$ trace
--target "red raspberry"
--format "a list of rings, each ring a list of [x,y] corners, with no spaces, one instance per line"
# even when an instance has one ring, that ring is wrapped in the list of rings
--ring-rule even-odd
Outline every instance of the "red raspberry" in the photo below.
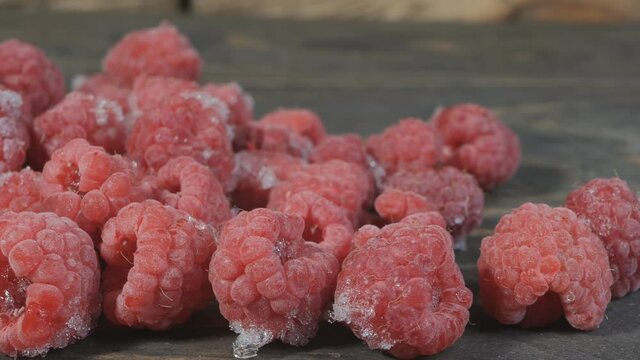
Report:
[[[61,100],[65,93],[65,88],[63,75],[57,66],[47,58],[43,51],[32,45],[13,39],[0,43],[0,83],[14,91],[18,92],[31,106],[31,112],[34,116],[39,114],[46,109]]]
[[[303,191],[311,191],[331,201],[345,210],[349,219],[356,225],[363,210],[369,206],[373,192],[367,173],[359,166],[339,160],[333,160],[318,164],[311,164],[289,175],[287,181],[281,181],[271,190],[268,207],[274,209],[282,209],[290,196]]]
[[[603,320],[605,309],[611,298],[610,288],[613,282],[606,251],[596,235],[592,233],[587,224],[577,218],[574,212],[565,208],[552,208],[544,204],[525,203],[511,213],[502,217],[496,227],[494,235],[485,237],[482,241],[478,263],[480,292],[484,309],[500,322],[506,324],[520,324],[525,327],[542,326],[560,319],[563,313],[559,308],[563,309],[568,322],[577,329],[592,330],[598,327]]]
[[[25,161],[27,151],[30,145],[30,135],[26,124],[19,119],[0,116],[0,173],[16,170],[21,168]],[[2,96],[1,91],[0,96]]]
[[[110,219],[104,226],[100,248],[100,253],[106,265],[103,277],[104,311],[106,318],[113,323],[136,328],[146,328],[154,330],[162,330],[187,321],[191,314],[207,305],[213,297],[207,278],[207,267],[212,254],[216,247],[212,229],[204,224],[192,219],[185,213],[169,206],[165,206],[154,200],[147,200],[141,203],[133,203],[121,209],[116,217]]]
[[[355,248],[344,261],[338,278],[332,317],[348,325],[356,336],[364,340],[370,348],[386,350],[398,358],[411,358],[421,355],[435,354],[450,346],[461,337],[469,318],[469,311],[472,301],[472,293],[465,285],[461,272],[454,260],[451,237],[442,227],[428,224],[429,216],[421,213],[407,217],[400,222],[385,226],[381,229],[371,225],[361,228],[354,236]]]
[[[370,136],[366,142],[367,150],[380,165],[388,175],[400,170],[419,171],[433,167],[442,161],[442,141],[433,126],[416,118],[401,119],[397,124],[388,127],[380,134]]]
[[[140,201],[145,197],[138,184],[138,174],[134,164],[120,156],[110,155],[101,147],[90,145],[85,139],[74,139],[53,153],[51,160],[46,163],[43,170],[43,179],[50,184],[57,184],[63,187],[64,191],[48,196],[45,201],[45,209],[61,216],[65,216],[77,222],[81,228],[98,240],[101,226],[123,207],[131,202]]]
[[[18,93],[0,84],[0,119],[7,119],[18,120],[30,126],[32,118],[31,110],[31,106],[28,101],[28,100]]]
[[[103,63],[103,68],[106,73],[114,77],[117,81],[130,86],[136,77],[143,74],[176,77],[191,80],[197,80],[201,71],[202,63],[200,56],[186,37],[179,33],[175,26],[163,21],[159,26],[132,32],[126,35],[108,51]]]
[[[0,175],[0,209],[14,211],[14,212],[29,211],[40,212],[44,211],[44,200],[51,194],[63,191],[62,185],[56,184],[50,184],[44,181],[41,173],[34,171],[29,168],[25,168],[18,172],[8,172]]]
[[[272,188],[280,181],[286,180],[288,176],[304,166],[304,162],[299,158],[280,152],[258,151],[241,151],[235,155],[235,159],[236,167],[234,173],[234,178],[235,186],[232,196],[234,205],[245,210],[250,210],[261,207],[266,207],[269,200],[269,196]]]
[[[306,109],[279,109],[264,116],[260,119],[259,123],[266,126],[280,126],[291,130],[298,134],[307,138],[314,144],[317,144],[327,135],[322,121],[318,115],[311,111]]]
[[[313,150],[313,144],[310,139],[297,133],[293,130],[287,127],[279,125],[269,125],[258,122],[249,125],[246,130],[246,147],[250,150],[272,151],[286,153],[300,158],[305,160],[309,158]]]
[[[136,78],[133,86],[131,103],[132,102],[135,108],[135,111],[139,113],[154,109],[162,105],[163,103],[172,98],[180,96],[180,94],[194,92],[198,91],[198,85],[196,82],[179,78],[156,76],[149,76],[143,75]]]
[[[626,182],[617,178],[610,179],[595,179],[570,193],[566,200],[566,207],[572,210],[580,217],[586,220],[595,234],[599,236],[608,253],[614,280],[611,290],[614,297],[621,297],[640,288],[640,268],[638,264],[640,260],[640,202],[634,192],[630,190]]]
[[[489,110],[474,104],[461,104],[439,110],[434,116],[432,122],[444,139],[447,162],[460,169],[469,172],[474,175],[483,189],[488,190],[506,181],[513,176],[519,166],[521,154],[519,139],[515,133],[503,123]]]
[[[225,224],[219,238],[218,249],[212,257],[209,270],[209,277],[223,316],[230,322],[232,330],[240,334],[234,345],[234,354],[238,357],[254,356],[258,348],[277,338],[288,344],[299,346],[305,345],[316,333],[323,310],[331,299],[340,264],[332,254],[317,244],[303,240],[304,221],[301,217],[263,209],[257,209],[249,212],[243,212]]]
[[[484,203],[484,195],[473,176],[462,172],[452,167],[444,167],[439,169],[427,169],[416,172],[408,172],[400,171],[388,177],[385,182],[385,188],[398,189],[404,191],[411,191],[423,196],[429,204],[434,206],[435,210],[439,211],[446,221],[448,230],[452,233],[456,249],[466,249],[466,236],[481,223]]]
[[[0,352],[11,357],[25,356],[32,357],[46,354],[49,349],[62,348],[87,336],[95,326],[100,313],[100,269],[91,238],[71,221],[51,213],[38,214],[31,212],[8,212],[0,216],[0,272],[2,280],[2,290]]]
[[[218,105],[222,102],[202,92],[187,92],[175,97],[168,99],[154,108],[142,113],[135,123],[127,143],[128,155],[140,163],[143,167],[157,170],[171,158],[183,155],[192,157],[199,162],[210,167],[213,172],[227,190],[230,185],[229,181],[233,166],[233,154],[225,120],[220,118]]]
[[[205,223],[217,226],[230,219],[232,214],[228,200],[221,185],[208,168],[189,157],[181,156],[170,160],[160,168],[157,174],[151,176],[146,179],[155,193],[155,197],[165,204],[181,210]]]
[[[121,107],[115,102],[89,94],[75,91],[70,93],[60,102],[34,119],[34,130],[36,137],[49,156],[56,150],[63,146],[72,139],[79,138],[85,139],[91,144],[103,147],[109,153],[124,153],[125,133],[124,118]]]
[[[129,98],[132,90],[120,84],[113,78],[106,74],[100,73],[88,76],[78,75],[73,80],[73,86],[74,90],[90,94],[116,102],[121,108],[124,114],[128,114],[130,111]]]
[[[303,238],[307,241],[312,241],[320,244],[320,246],[333,254],[341,262],[351,250],[353,230],[353,227],[344,210],[339,207],[330,201],[309,191],[305,191],[292,195],[284,205],[282,211],[287,214],[301,216],[305,221],[305,227]]]
[[[245,92],[239,84],[235,83],[231,83],[215,84],[211,83],[202,87],[202,91],[222,100],[226,105],[229,111],[227,123],[235,128],[236,136],[242,138],[246,136],[244,133],[253,119],[254,100],[249,93]]]
[[[361,137],[356,134],[347,134],[343,135],[329,135],[322,138],[314,148],[310,158],[310,162],[319,163],[336,159],[359,165],[366,169],[369,169],[369,160],[365,151],[364,143]]]
[[[382,192],[375,200],[375,209],[381,217],[390,222],[398,222],[408,216],[419,213],[425,213],[430,219],[428,223],[446,228],[446,224],[445,220],[437,210],[434,205],[427,201],[425,197],[412,191],[402,191],[393,189],[389,189]]]

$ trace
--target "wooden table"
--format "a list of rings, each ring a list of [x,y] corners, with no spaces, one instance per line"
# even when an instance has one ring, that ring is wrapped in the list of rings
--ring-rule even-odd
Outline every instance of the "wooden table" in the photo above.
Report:
[[[480,239],[490,233],[501,215],[525,201],[545,202],[559,206],[570,189],[596,176],[609,177],[618,174],[640,190],[640,27],[624,26],[597,27],[515,24],[481,26],[315,22],[309,23],[256,21],[249,19],[196,17],[173,19],[192,40],[206,61],[203,81],[237,80],[255,96],[258,115],[280,106],[304,106],[320,112],[329,131],[371,134],[407,115],[428,118],[436,106],[468,101],[478,102],[495,110],[522,138],[523,162],[518,174],[507,184],[487,195],[484,224],[469,238],[470,250],[456,254],[468,285],[478,295],[476,263]],[[498,324],[486,316],[476,302],[471,310],[471,320],[461,341],[434,359],[559,359],[636,358],[640,352],[640,292],[612,302],[600,330],[588,333],[576,331],[563,322],[544,330],[525,330]],[[162,333],[117,328],[102,321],[95,334],[73,346],[49,353],[52,359],[79,359],[230,358],[233,335],[213,305],[182,327]],[[156,24],[160,18],[117,15],[17,15],[3,12],[0,16],[0,38],[17,37],[43,47],[63,69],[69,80],[73,74],[98,71],[105,50],[127,31]],[[304,358],[385,359],[382,353],[369,350],[345,328],[324,323],[318,335],[307,347],[299,349],[276,343],[261,349],[260,358],[300,359]]]

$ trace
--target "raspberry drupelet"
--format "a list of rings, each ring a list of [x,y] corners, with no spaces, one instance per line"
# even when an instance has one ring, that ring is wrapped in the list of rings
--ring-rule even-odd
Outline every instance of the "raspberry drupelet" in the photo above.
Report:
[[[254,357],[260,347],[276,339],[288,344],[299,346],[305,345],[315,334],[322,314],[331,299],[335,286],[335,281],[340,265],[334,255],[317,244],[303,239],[305,223],[301,217],[264,209],[256,209],[249,212],[243,212],[225,224],[219,238],[218,247],[210,262],[209,277],[223,316],[230,322],[231,329],[240,335],[234,343],[234,356],[239,357]]]
[[[606,307],[611,298],[610,287],[614,282],[605,248],[586,223],[579,219],[573,211],[565,208],[553,208],[544,204],[525,203],[511,213],[502,217],[496,227],[494,234],[482,240],[478,262],[480,292],[484,309],[493,317],[503,324],[519,324],[524,327],[537,327],[546,325],[565,317],[572,327],[582,330],[595,330],[603,320]]]
[[[376,199],[374,205],[377,212],[382,218],[391,223],[400,221],[406,217],[418,213],[425,213],[432,219],[427,222],[446,228],[446,224],[445,220],[434,205],[432,204],[423,196],[411,191],[404,191],[393,189],[389,189],[383,191]]]
[[[490,110],[474,104],[461,104],[438,110],[431,121],[443,138],[445,145],[445,156],[447,163],[474,175],[482,188],[488,190],[505,182],[512,177],[519,167],[521,155],[519,139],[515,133],[495,116]]]
[[[344,323],[371,348],[384,350],[399,358],[405,359],[438,353],[451,345],[461,337],[469,318],[469,311],[472,301],[472,293],[465,285],[461,272],[454,260],[451,237],[442,226],[429,224],[434,219],[423,212],[406,217],[402,221],[380,228],[370,225],[363,226],[354,236],[354,248],[344,261],[338,278],[332,315],[333,319]]]
[[[626,182],[618,178],[609,179],[593,179],[583,186],[571,192],[566,199],[566,207],[572,210],[581,218],[586,220],[595,234],[599,236],[608,253],[614,280],[614,284],[611,289],[613,297],[621,297],[640,288],[640,202],[634,192],[630,189]]]
[[[64,78],[59,68],[47,57],[43,51],[32,45],[15,39],[11,39],[0,43],[0,83],[8,88],[21,94],[25,101],[31,106],[30,112],[34,117],[62,99],[65,93]]]
[[[135,31],[126,35],[109,50],[103,62],[103,68],[105,73],[115,78],[120,83],[130,86],[138,75],[153,75],[174,77],[194,80],[198,79],[202,66],[202,61],[199,54],[192,46],[189,40],[179,32],[174,26],[167,22],[163,22],[157,27]]]
[[[31,144],[31,140],[28,128],[30,109],[24,107],[24,103],[22,98],[19,94],[0,85],[0,174],[3,173],[20,169],[24,163],[27,156],[27,151]]]
[[[73,87],[74,91],[77,91],[94,95],[94,96],[110,100],[115,102],[121,107],[123,114],[127,115],[130,111],[130,102],[129,98],[131,94],[131,89],[118,83],[114,78],[106,74],[100,73],[87,76],[81,75],[75,76],[73,80]]]
[[[63,191],[63,187],[59,184],[51,184],[46,182],[43,178],[41,173],[34,171],[29,168],[25,168],[17,172],[8,172],[0,175],[0,212],[7,210],[17,212],[27,211],[40,212],[44,212],[44,201],[49,195]]]
[[[153,330],[163,330],[187,321],[192,313],[205,307],[211,300],[213,296],[207,277],[207,270],[211,255],[215,250],[214,229],[190,217],[186,213],[153,200],[146,200],[140,203],[132,203],[121,209],[116,216],[107,221],[102,232],[102,242],[100,246],[100,254],[106,265],[103,275],[104,312],[107,319],[113,323],[136,328],[147,328]]]
[[[95,326],[100,315],[100,269],[91,238],[72,221],[51,213],[7,212],[0,216],[0,290],[3,294],[0,309],[0,352],[9,357],[31,357],[45,355],[49,349],[62,348],[87,336]]]

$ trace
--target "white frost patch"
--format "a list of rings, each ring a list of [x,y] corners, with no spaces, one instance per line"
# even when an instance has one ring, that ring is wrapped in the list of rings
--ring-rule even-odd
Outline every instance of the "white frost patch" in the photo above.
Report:
[[[260,184],[261,189],[270,189],[274,187],[277,183],[277,177],[275,173],[272,168],[266,166],[261,168],[258,174],[258,180]]]
[[[21,116],[21,112],[23,103],[21,95],[19,93],[9,90],[0,90],[0,108],[5,112],[5,116],[0,118],[1,121],[4,117],[11,119],[18,120]]]
[[[222,121],[226,123],[228,119],[229,115],[229,110],[227,106],[223,101],[218,98],[203,92],[186,92],[181,95],[186,99],[194,99],[198,101],[202,106],[206,108],[213,108],[220,117]],[[213,117],[211,122],[217,123],[220,119]]]
[[[252,328],[245,329],[238,323],[232,322],[230,325],[231,330],[239,334],[233,344],[233,353],[235,358],[242,359],[251,358],[257,356],[259,348],[269,343],[273,340],[273,334],[270,332],[262,329]]]
[[[86,82],[88,78],[86,75],[82,74],[78,74],[74,76],[71,82],[72,88],[73,90],[77,90],[78,89]]]
[[[105,99],[97,96],[96,101],[96,106],[94,109],[94,113],[96,117],[96,124],[99,126],[106,126],[109,122],[110,115],[112,115],[116,123],[120,123],[124,121],[124,117],[123,112],[120,106],[116,103],[110,100]]]

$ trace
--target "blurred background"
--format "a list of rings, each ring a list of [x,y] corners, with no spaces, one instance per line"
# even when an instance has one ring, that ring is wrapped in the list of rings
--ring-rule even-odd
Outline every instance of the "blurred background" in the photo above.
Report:
[[[183,13],[206,14],[228,14],[281,19],[334,19],[349,20],[354,19],[386,21],[464,22],[473,23],[527,21],[601,23],[640,22],[640,0],[439,0],[306,0],[109,0],[0,0],[0,11],[15,10],[28,12],[45,11],[65,12],[70,11],[119,11],[164,14]]]

